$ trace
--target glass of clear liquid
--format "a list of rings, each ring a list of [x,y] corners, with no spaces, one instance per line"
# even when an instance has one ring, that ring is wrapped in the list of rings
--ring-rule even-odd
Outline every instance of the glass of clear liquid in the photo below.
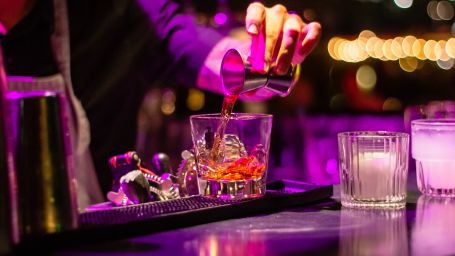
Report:
[[[341,202],[343,206],[353,208],[400,208],[405,207],[406,199],[406,191],[408,168],[409,134],[397,132],[377,131],[356,131],[354,132],[343,132],[338,134],[339,160],[339,164],[341,188]]]
[[[411,121],[412,156],[416,161],[417,184],[420,192],[428,196],[443,197],[455,197],[455,119],[419,119]]]

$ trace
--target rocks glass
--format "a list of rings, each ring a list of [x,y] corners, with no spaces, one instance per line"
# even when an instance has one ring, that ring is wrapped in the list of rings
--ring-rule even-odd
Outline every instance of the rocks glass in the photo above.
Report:
[[[339,163],[341,186],[341,202],[343,206],[357,208],[401,208],[405,206],[406,200],[406,187],[408,168],[409,135],[405,133],[395,132],[369,131],[360,131],[356,132],[344,132],[338,134],[339,158]]]
[[[212,114],[194,115],[190,117],[191,129],[199,180],[200,190],[203,195],[228,199],[252,198],[261,196],[265,194],[265,189],[266,175],[269,153],[270,139],[272,124],[272,115],[262,114],[233,113],[228,118],[223,117],[219,114]]]

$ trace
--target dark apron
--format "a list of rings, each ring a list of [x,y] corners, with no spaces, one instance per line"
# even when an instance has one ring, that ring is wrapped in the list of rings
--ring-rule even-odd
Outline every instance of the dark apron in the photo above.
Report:
[[[69,32],[66,0],[54,0],[54,10],[55,30],[51,37],[54,55],[58,69],[60,73],[46,77],[28,77],[8,76],[7,79],[9,92],[15,91],[20,92],[47,91],[51,91],[64,94],[67,101],[67,107],[70,111],[69,122],[69,126],[71,142],[71,151],[77,185],[77,189],[78,207],[80,211],[84,210],[87,205],[102,202],[103,198],[99,183],[96,175],[91,155],[89,150],[90,136],[89,123],[85,113],[80,102],[76,97],[74,93],[71,80],[70,60]]]

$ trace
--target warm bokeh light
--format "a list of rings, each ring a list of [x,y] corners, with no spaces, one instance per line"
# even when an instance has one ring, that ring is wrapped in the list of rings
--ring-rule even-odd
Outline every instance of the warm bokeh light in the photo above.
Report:
[[[451,58],[455,58],[455,38],[452,38],[448,40],[445,46],[445,50],[449,57],[450,56]]]
[[[402,43],[404,40],[404,38],[402,37],[397,37],[392,40],[391,49],[393,54],[398,58],[402,58],[406,57],[402,48]]]
[[[425,44],[423,49],[425,57],[430,60],[435,61],[438,59],[441,54],[441,50],[440,47],[435,40],[428,40]]]
[[[414,36],[410,35],[406,36],[405,36],[402,42],[402,50],[405,56],[414,56],[413,52],[412,51],[412,47],[413,43],[418,39]]]
[[[369,30],[364,30],[360,32],[358,38],[361,39],[361,38],[366,39],[373,38],[371,37],[376,37],[375,33]]]
[[[352,60],[349,53],[349,41],[345,40],[343,40],[343,41],[340,45],[341,50],[340,55],[341,58],[348,62],[352,62]]]
[[[341,47],[340,46],[342,42],[343,44],[344,39],[339,38],[338,37],[336,41],[335,39],[334,48],[334,54],[337,58],[338,60],[342,60],[341,58],[340,51]]]
[[[421,60],[425,60],[426,56],[425,58],[424,50],[424,46],[426,42],[424,39],[418,39],[413,43],[412,50],[413,56]]]
[[[356,40],[355,41],[357,49],[358,47],[359,57],[357,61],[362,61],[368,58],[369,57],[367,52],[366,51],[366,44],[368,39],[366,38],[360,38]]]
[[[336,51],[337,42],[341,41],[340,40],[340,38],[336,37],[334,37],[329,40],[327,48],[330,56],[334,59],[336,60],[340,60],[340,59]]]
[[[356,73],[356,79],[357,85],[361,90],[366,91],[371,91],[376,85],[377,80],[377,76],[375,70],[371,67],[368,65],[363,65],[358,68],[358,69]]]
[[[345,53],[345,47],[346,49],[345,45],[347,44],[347,41],[343,39],[339,42],[336,52],[340,59],[345,60],[343,61],[348,61]]]
[[[162,113],[166,115],[170,115],[174,113],[175,109],[175,106],[176,96],[173,90],[167,89],[162,94],[162,102],[161,109]]]
[[[407,58],[403,58],[399,59],[399,65],[401,69],[407,72],[411,72],[415,71],[418,67],[418,60],[415,58],[409,57]]]
[[[355,60],[352,57],[351,49],[351,45],[350,41],[346,40],[345,41],[342,45],[343,45],[342,53],[343,51],[343,59],[344,59],[348,62],[352,62]]]
[[[389,97],[384,101],[382,109],[384,110],[382,111],[401,111],[403,107],[401,101],[398,99],[394,97]]]
[[[442,61],[448,61],[450,60],[450,56],[448,54],[445,49],[446,49],[446,44],[448,43],[444,40],[440,40],[439,42],[438,40],[438,44],[441,51],[441,53],[438,59]]]
[[[205,103],[205,96],[204,92],[200,91],[201,90],[191,88],[188,92],[188,96],[186,102],[187,108],[193,111],[197,111],[202,109],[204,107]]]
[[[339,37],[334,37],[329,40],[327,48],[330,56],[334,59],[349,62],[360,62],[365,60],[369,57],[379,59],[383,61],[394,61],[398,60],[401,69],[407,72],[412,72],[419,68],[419,65],[423,65],[417,60],[443,61],[440,63],[450,63],[450,60],[455,58],[455,38],[450,38],[447,40],[439,40],[437,41],[433,39],[427,40],[410,35],[403,37],[399,36],[387,39],[382,39],[376,36],[375,33],[369,30],[364,30],[359,33],[357,38],[353,40],[349,40]],[[447,65],[437,65],[440,67],[446,69]],[[415,61],[410,59],[415,57]]]
[[[384,42],[384,40],[380,39],[378,40],[377,40],[374,46],[374,54],[376,58],[381,59],[384,57],[383,50],[382,50]]]
[[[365,48],[366,53],[371,57],[376,58],[375,51],[374,52],[376,42],[379,40],[377,37],[372,37],[367,40],[367,42]]]
[[[365,57],[364,49],[359,43],[359,41],[355,40],[356,41],[351,41],[348,46],[349,48],[349,54],[353,62],[358,62],[363,60],[367,57]]]
[[[397,60],[398,58],[399,57],[395,56],[392,50],[392,44],[393,40],[391,39],[389,39],[385,41],[382,48],[383,54],[384,57],[388,60]]]

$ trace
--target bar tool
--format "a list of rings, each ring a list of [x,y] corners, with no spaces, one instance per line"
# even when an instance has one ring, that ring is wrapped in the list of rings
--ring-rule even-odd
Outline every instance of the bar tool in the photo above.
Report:
[[[152,160],[152,169],[155,173],[159,175],[163,175],[165,173],[171,173],[172,171],[171,163],[170,158],[167,154],[163,153],[157,153],[153,155]]]
[[[109,165],[113,173],[114,177],[112,191],[108,192],[107,196],[109,200],[117,206],[121,206],[133,204],[139,204],[151,201],[164,201],[179,198],[179,191],[177,186],[172,179],[172,175],[166,171],[171,171],[170,159],[167,154],[161,153],[154,154],[152,165],[155,167],[151,170],[144,167],[141,163],[141,159],[135,151],[129,151],[129,152],[111,157],[109,161]],[[154,171],[157,170],[162,175],[159,175]]]
[[[123,154],[112,156],[109,160],[109,166],[111,170],[113,178],[113,182],[112,189],[114,191],[118,191],[120,184],[120,178],[129,172],[140,168],[141,160],[138,154],[134,151],[130,151]]]
[[[151,201],[150,194],[150,186],[148,180],[144,176],[141,171],[137,170],[128,173],[120,179],[121,188],[122,190],[128,198],[130,200],[135,204],[144,203]]]
[[[226,52],[223,58],[221,66],[221,77],[224,89],[224,95],[237,95],[258,89],[264,88],[282,97],[289,95],[300,74],[300,65],[292,66],[285,75],[279,75],[275,74],[271,71],[265,74],[254,72],[250,63],[248,63],[236,49],[231,49]]]
[[[182,160],[179,166],[177,176],[177,183],[179,184],[179,188],[180,196],[183,197],[195,195],[199,195],[200,193],[196,166],[194,153],[189,150],[184,150],[181,154]]]

